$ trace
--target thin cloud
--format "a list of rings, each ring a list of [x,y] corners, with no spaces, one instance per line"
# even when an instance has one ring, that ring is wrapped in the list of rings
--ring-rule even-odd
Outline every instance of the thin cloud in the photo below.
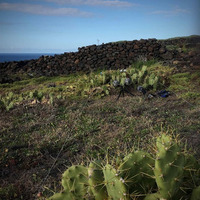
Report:
[[[131,3],[127,1],[115,0],[44,0],[48,2],[53,2],[59,4],[65,4],[80,5],[97,6],[115,7],[130,7],[136,5],[136,4]]]
[[[151,14],[159,14],[160,15],[171,16],[183,14],[188,14],[191,12],[189,10],[177,8],[173,10],[160,10],[152,12]]]
[[[9,3],[0,3],[0,10],[8,10],[20,12],[26,13],[39,15],[56,16],[66,16],[85,17],[90,17],[94,14],[88,12],[84,12],[78,9],[74,8],[56,8],[39,5],[31,4],[10,3]]]

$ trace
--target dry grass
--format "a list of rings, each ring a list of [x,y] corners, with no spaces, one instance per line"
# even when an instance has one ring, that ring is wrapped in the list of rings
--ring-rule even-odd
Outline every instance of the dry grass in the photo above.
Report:
[[[43,101],[42,103],[35,103],[25,100],[9,111],[3,110],[0,115],[0,199],[25,199],[30,200],[35,198],[38,192],[43,191],[44,198],[52,195],[52,191],[60,191],[61,187],[59,183],[62,173],[73,163],[83,163],[87,164],[90,159],[99,158],[104,158],[108,151],[110,157],[125,154],[133,149],[141,148],[151,152],[152,140],[162,132],[170,131],[180,135],[184,142],[188,142],[188,147],[195,151],[198,158],[200,154],[200,116],[199,99],[198,95],[199,91],[198,83],[198,73],[195,74],[177,75],[172,76],[174,84],[170,86],[176,88],[176,94],[172,94],[167,98],[154,98],[150,100],[145,100],[141,94],[133,91],[135,96],[134,97],[126,95],[116,102],[117,94],[115,90],[112,95],[100,99],[88,98],[69,98],[56,100],[53,105]],[[62,147],[64,147],[57,161],[51,171],[47,179],[43,182],[57,155]],[[195,93],[195,97],[191,98],[187,95],[187,91]],[[39,81],[41,85],[42,79],[36,80],[36,87]],[[185,83],[187,87],[183,91],[181,88]],[[12,86],[5,86],[11,91]],[[57,77],[58,81],[66,81],[61,80]],[[162,73],[168,73],[168,70]],[[6,90],[4,86],[3,93]],[[179,78],[179,82],[175,81]],[[180,78],[183,79],[181,83]]]

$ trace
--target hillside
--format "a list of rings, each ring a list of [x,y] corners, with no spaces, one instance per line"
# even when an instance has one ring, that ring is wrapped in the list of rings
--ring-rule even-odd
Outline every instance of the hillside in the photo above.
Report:
[[[122,157],[134,149],[142,149],[152,154],[154,150],[152,144],[161,133],[179,135],[182,144],[186,146],[189,153],[200,159],[200,77],[199,52],[197,47],[180,46],[167,43],[165,47],[165,52],[181,52],[174,55],[171,59],[152,59],[144,60],[142,56],[127,67],[126,72],[122,72],[118,69],[99,69],[88,71],[77,71],[73,73],[52,76],[36,75],[30,77],[25,73],[11,67],[8,69],[9,73],[4,72],[10,82],[4,80],[0,85],[0,180],[0,199],[25,199],[29,200],[37,198],[44,199],[52,196],[54,192],[60,192],[62,188],[60,182],[62,174],[71,164],[88,164],[90,160],[99,158],[104,160],[107,155],[111,161],[118,156]],[[126,93],[117,100],[121,87],[114,88],[113,80],[118,80],[124,87],[127,74],[131,76],[131,83],[127,88],[134,96]],[[170,91],[170,96],[163,98],[156,93],[162,90]],[[136,89],[140,84],[148,91],[145,96]],[[14,65],[6,62],[6,66]],[[20,66],[18,62],[15,66]],[[159,44],[164,48],[163,44]]]

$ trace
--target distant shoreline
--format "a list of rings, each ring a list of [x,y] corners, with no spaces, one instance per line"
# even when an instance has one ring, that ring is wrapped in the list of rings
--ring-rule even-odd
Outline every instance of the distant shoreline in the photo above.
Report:
[[[22,61],[36,59],[40,58],[39,57],[47,55],[48,56],[53,56],[57,54],[58,56],[59,54],[57,53],[0,53],[0,61],[1,63],[4,62]]]

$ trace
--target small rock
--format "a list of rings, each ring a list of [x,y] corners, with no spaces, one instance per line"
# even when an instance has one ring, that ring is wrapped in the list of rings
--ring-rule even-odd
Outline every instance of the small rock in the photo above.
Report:
[[[134,49],[136,50],[140,48],[139,47],[138,45],[134,45]]]
[[[192,57],[196,55],[196,52],[195,51],[191,51],[187,54]]]
[[[173,65],[177,65],[181,62],[177,60],[176,60],[174,62],[173,60]]]
[[[75,64],[78,64],[79,63],[79,59],[76,59],[75,62]]]
[[[171,60],[173,57],[172,53],[168,52],[166,52],[166,53],[161,55],[162,58],[167,60]]]
[[[153,52],[153,47],[149,46],[151,47],[148,47],[148,51],[151,52]]]
[[[159,54],[160,53],[162,54],[166,52],[166,49],[163,47],[162,46],[159,50]]]

